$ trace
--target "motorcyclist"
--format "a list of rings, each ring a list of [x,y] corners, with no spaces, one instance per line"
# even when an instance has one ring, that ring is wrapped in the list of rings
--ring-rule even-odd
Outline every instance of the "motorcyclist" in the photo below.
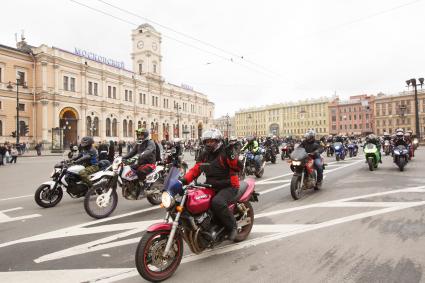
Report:
[[[89,136],[86,136],[81,139],[80,147],[81,145],[81,150],[79,154],[75,157],[71,159],[72,163],[86,166],[79,174],[83,182],[89,187],[93,185],[89,177],[92,174],[99,171],[97,150],[93,146],[94,142],[93,138]]]
[[[211,184],[216,191],[216,194],[212,200],[211,204],[211,208],[214,215],[219,220],[226,230],[229,240],[233,240],[237,234],[237,226],[235,218],[228,208],[228,204],[234,199],[238,191],[240,185],[238,175],[239,169],[237,156],[229,156],[226,152],[222,134],[218,129],[211,129],[206,131],[202,135],[202,142],[205,146],[204,150],[200,155],[199,159],[193,168],[192,167],[183,178],[180,178],[181,182],[185,185],[191,182],[204,172],[206,176],[206,183]]]
[[[394,146],[396,147],[400,145],[404,146],[404,147],[408,148],[408,144],[409,145],[405,138],[404,133],[400,128],[396,133],[395,138],[393,141]]]
[[[240,140],[239,142],[236,136],[231,136],[228,142],[228,144],[226,148],[227,154],[233,158],[238,158],[239,155],[242,147]]]
[[[136,145],[132,149],[127,155],[123,156],[123,160],[128,159],[138,154],[138,159],[137,163],[131,166],[133,170],[135,170],[140,181],[144,181],[147,175],[153,172],[156,168],[155,164],[156,160],[156,146],[153,140],[149,139],[149,133],[147,129],[143,128],[136,129],[136,139],[137,137]],[[134,198],[137,198],[138,196],[133,195]],[[135,193],[133,190],[131,193]]]
[[[275,154],[276,156],[276,151],[277,145],[274,140],[273,140],[271,135],[268,135],[266,138],[265,142],[264,143],[264,147],[270,147],[272,152],[273,157]]]
[[[338,136],[335,136],[333,141],[334,143],[338,142],[343,143],[344,141],[343,137],[340,135],[336,135]]]
[[[323,164],[322,159],[320,155],[323,151],[323,147],[319,144],[321,143],[315,139],[315,131],[313,130],[309,130],[305,133],[303,141],[300,143],[299,147],[304,148],[308,154],[312,155],[314,159],[314,164],[317,171],[317,188],[320,189],[322,185],[323,175]]]
[[[253,153],[255,157],[254,158],[257,170],[260,170],[261,166],[262,159],[262,155],[258,143],[253,136],[249,136],[248,138],[247,136],[247,143],[242,147],[241,151],[249,150],[252,154]]]
[[[363,144],[363,149],[367,143],[371,143],[374,144],[377,148],[379,155],[379,162],[382,163],[381,148],[381,144],[379,139],[376,135],[372,134],[370,134],[366,137],[365,142],[364,146]]]

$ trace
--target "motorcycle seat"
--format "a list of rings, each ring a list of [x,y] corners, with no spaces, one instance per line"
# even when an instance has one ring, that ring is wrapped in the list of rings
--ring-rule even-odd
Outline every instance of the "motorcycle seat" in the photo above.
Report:
[[[240,181],[240,186],[238,190],[238,192],[234,199],[234,202],[238,201],[243,195],[248,188],[248,183],[247,183],[243,181],[241,183]]]

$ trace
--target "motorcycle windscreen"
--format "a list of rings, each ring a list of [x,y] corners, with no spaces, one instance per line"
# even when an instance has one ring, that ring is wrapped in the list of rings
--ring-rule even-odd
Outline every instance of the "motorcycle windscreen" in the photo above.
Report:
[[[180,194],[183,190],[182,191],[182,186],[180,182],[178,180],[180,173],[179,169],[176,167],[172,166],[164,182],[164,185],[163,190],[168,192],[172,195]]]
[[[290,156],[292,160],[296,161],[300,161],[306,159],[308,155],[305,149],[301,147],[296,147],[298,148],[295,148],[293,152],[292,152]]]

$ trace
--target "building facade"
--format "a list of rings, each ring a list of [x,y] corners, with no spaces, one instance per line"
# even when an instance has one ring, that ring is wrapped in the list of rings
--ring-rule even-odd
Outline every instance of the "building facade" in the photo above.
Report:
[[[374,96],[364,95],[358,95],[356,96],[352,96],[346,101],[340,101],[338,97],[329,103],[329,133],[333,135],[366,135],[375,131],[374,114]]]
[[[330,99],[326,98],[320,98],[296,102],[277,104],[254,108],[239,110],[235,115],[235,131],[237,136],[241,137],[251,135],[264,136],[270,134],[280,136],[287,136],[289,135],[301,137],[309,129],[314,129],[319,137],[329,133],[328,123],[329,117],[329,111],[328,106]]]
[[[235,136],[234,126],[235,122],[235,116],[231,117],[227,115],[214,119],[213,125],[215,129],[216,128],[220,130],[225,138]]]
[[[416,132],[415,121],[415,110],[414,91],[407,91],[396,95],[378,95],[375,101],[376,134],[382,135],[386,132],[390,134],[395,133],[396,129],[401,128],[405,130],[411,130],[415,133]],[[419,121],[419,126],[421,137],[424,137],[425,129],[425,90],[418,90]]]
[[[132,31],[133,51],[131,55],[134,70],[126,70],[122,63],[76,48],[73,53],[59,48],[43,45],[36,47],[29,46],[23,39],[16,48],[0,46],[0,142],[14,139],[9,135],[16,129],[16,85],[9,86],[9,81],[14,82],[16,74],[23,77],[22,83],[26,88],[19,86],[20,117],[28,126],[28,132],[20,139],[28,142],[39,141],[56,144],[61,139],[64,145],[77,142],[82,136],[91,135],[96,140],[133,141],[135,128],[146,127],[151,133],[152,138],[161,140],[176,137],[197,139],[204,129],[211,126],[214,113],[214,104],[203,94],[187,86],[178,86],[165,82],[161,74],[161,34],[148,24],[144,24]]]

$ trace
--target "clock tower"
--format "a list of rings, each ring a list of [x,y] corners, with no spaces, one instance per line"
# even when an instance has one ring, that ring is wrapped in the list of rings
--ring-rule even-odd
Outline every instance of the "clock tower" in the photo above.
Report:
[[[162,60],[160,48],[161,44],[161,34],[154,29],[150,24],[145,23],[141,25],[136,29],[132,31],[132,46],[133,51],[131,56],[133,63],[133,71],[138,74],[147,74],[155,76],[161,77],[161,60]]]

